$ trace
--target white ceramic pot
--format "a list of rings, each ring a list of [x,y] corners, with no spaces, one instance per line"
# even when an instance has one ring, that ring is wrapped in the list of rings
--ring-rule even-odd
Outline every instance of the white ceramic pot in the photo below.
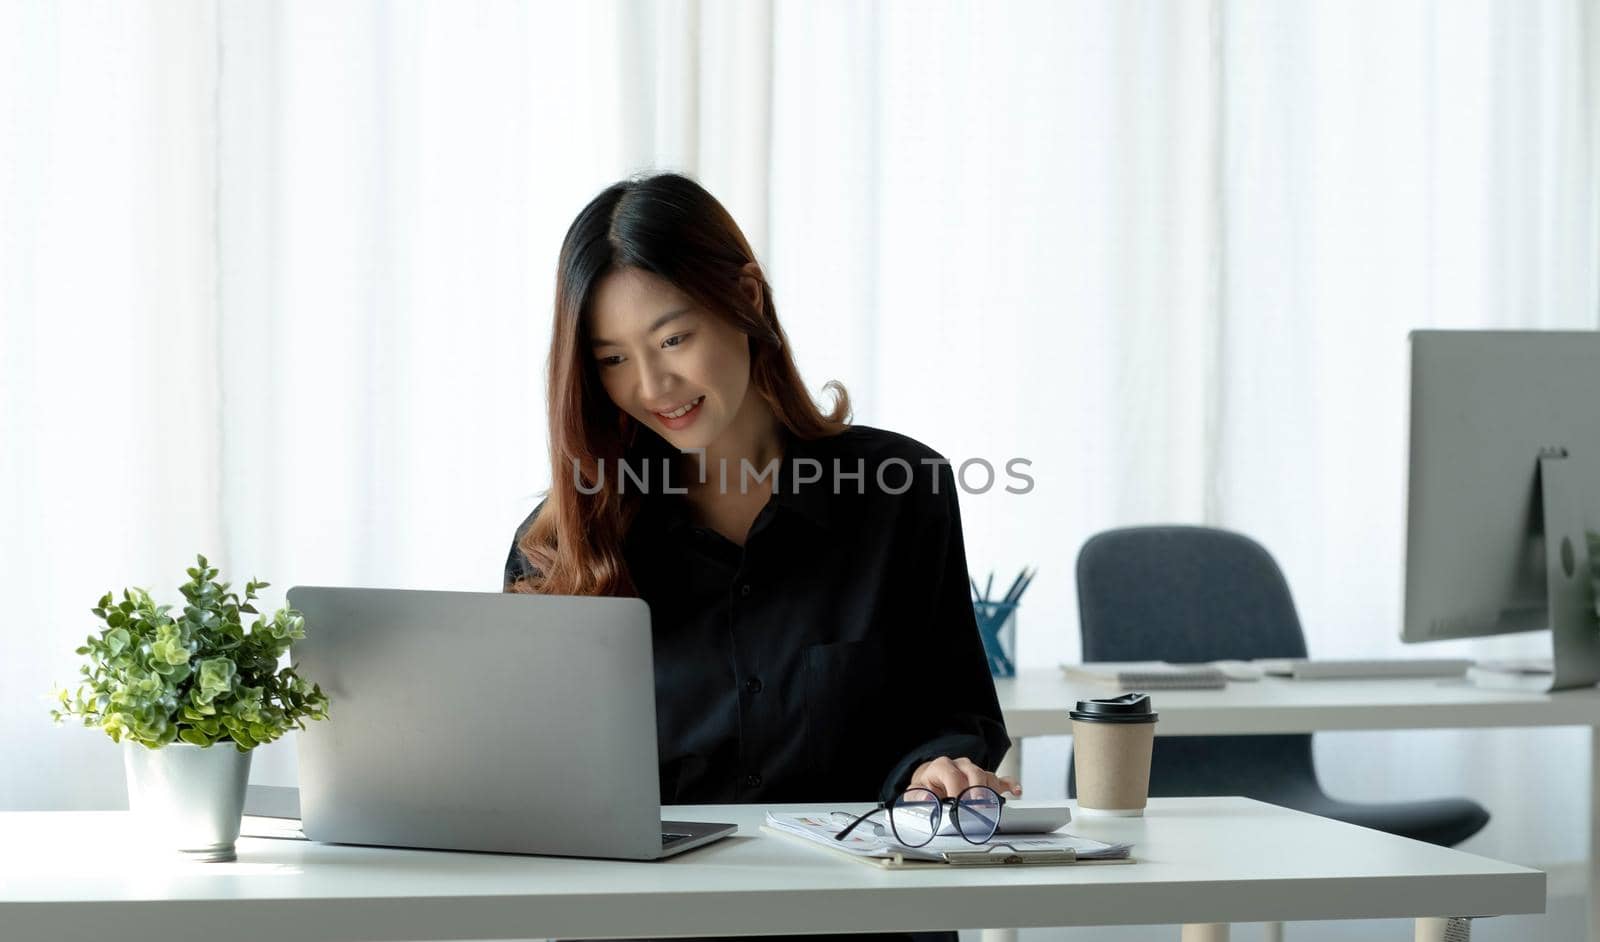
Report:
[[[154,750],[131,740],[124,743],[124,761],[130,809],[151,839],[168,845],[194,860],[221,862],[236,860],[235,846],[240,827],[253,750],[241,754],[229,739],[205,748],[178,742]]]

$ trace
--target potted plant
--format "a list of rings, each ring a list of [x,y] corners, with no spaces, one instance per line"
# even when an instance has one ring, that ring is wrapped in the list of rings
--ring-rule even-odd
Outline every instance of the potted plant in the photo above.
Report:
[[[265,618],[251,604],[269,583],[249,581],[241,600],[200,555],[196,567],[187,569],[189,581],[180,588],[186,604],[175,618],[171,605],[156,604],[147,589],[125,588],[120,603],[108,592],[91,611],[106,627],[76,650],[89,661],[79,669],[84,678],[75,691],[56,690],[59,707],[51,712],[58,725],[68,715],[80,717],[84,726],[98,727],[123,746],[130,808],[145,826],[192,858],[210,861],[234,860],[252,751],[312,719],[326,719],[328,702],[321,689],[278,662],[292,641],[305,637],[303,617],[286,607]],[[258,616],[246,631],[241,614]]]

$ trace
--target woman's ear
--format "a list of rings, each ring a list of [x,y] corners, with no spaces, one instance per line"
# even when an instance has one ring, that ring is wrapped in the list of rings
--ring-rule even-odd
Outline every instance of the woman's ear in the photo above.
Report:
[[[756,262],[752,261],[745,264],[741,269],[740,288],[745,293],[757,315],[764,315],[762,300],[762,287],[763,281],[760,269]]]

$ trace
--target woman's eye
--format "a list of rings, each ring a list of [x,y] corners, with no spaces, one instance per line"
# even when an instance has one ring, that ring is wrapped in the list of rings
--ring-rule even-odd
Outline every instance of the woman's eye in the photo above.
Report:
[[[662,347],[672,347],[679,346],[690,337],[690,333],[681,333],[683,334],[673,335],[662,342]]]
[[[623,361],[621,355],[614,355],[598,358],[598,362],[601,367],[610,367],[618,365]]]

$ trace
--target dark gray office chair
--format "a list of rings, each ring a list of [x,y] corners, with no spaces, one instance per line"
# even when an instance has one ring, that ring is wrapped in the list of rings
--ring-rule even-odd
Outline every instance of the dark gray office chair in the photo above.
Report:
[[[1185,663],[1238,659],[1307,657],[1305,643],[1287,583],[1271,555],[1255,541],[1236,533],[1200,527],[1161,526],[1113,530],[1093,536],[1082,548],[1076,565],[1084,662],[1160,660]],[[1151,796],[1240,795],[1443,846],[1456,845],[1486,826],[1488,810],[1467,799],[1352,804],[1325,795],[1314,771],[1310,734],[1157,737],[1152,760]],[[1068,795],[1075,796],[1074,768],[1068,763]],[[1160,693],[1152,693],[1159,713]]]

